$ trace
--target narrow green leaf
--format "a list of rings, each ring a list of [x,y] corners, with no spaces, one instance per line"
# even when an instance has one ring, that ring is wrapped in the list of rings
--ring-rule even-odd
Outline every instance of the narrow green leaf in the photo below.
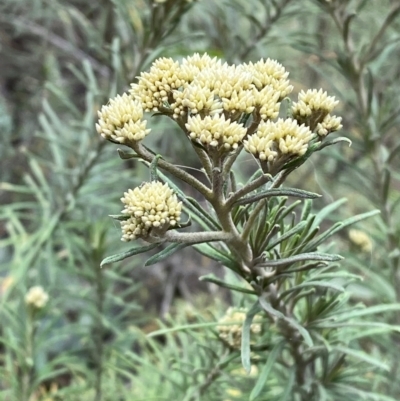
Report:
[[[375,366],[381,369],[388,371],[390,370],[389,366],[378,359],[373,357],[370,355],[362,351],[353,349],[347,347],[341,346],[336,346],[332,348],[332,349],[345,354],[347,355],[363,361],[367,363]]]
[[[291,229],[286,232],[274,241],[270,242],[265,251],[268,251],[272,249],[283,241],[284,241],[300,231],[306,226],[307,222],[305,221],[301,221],[301,222]]]
[[[260,305],[258,300],[251,308],[247,313],[242,329],[241,353],[241,358],[243,367],[247,373],[250,373],[251,368],[250,349],[250,331],[252,322],[255,315],[261,310]]]
[[[357,399],[357,400],[380,401],[398,401],[398,399],[393,398],[389,396],[384,395],[380,393],[376,393],[371,391],[365,391],[358,388],[353,385],[349,385],[342,383],[335,383],[333,387],[337,393],[339,389],[339,391],[349,397],[349,399],[353,400]]]
[[[189,244],[181,243],[173,243],[168,246],[160,252],[155,255],[151,257],[145,262],[144,266],[149,266],[158,262],[168,257],[177,251],[178,251],[188,246],[189,246]]]
[[[116,215],[110,215],[108,216],[116,220],[121,221],[125,221],[129,219],[130,217],[129,215],[123,214],[120,214]]]
[[[383,174],[382,181],[383,179],[382,190],[382,196],[384,204],[388,203],[387,202],[390,186],[391,179],[391,175],[390,171],[386,166],[383,170]]]
[[[352,141],[346,137],[339,137],[332,140],[322,142],[318,147],[316,150],[318,150],[318,151],[326,147],[334,145],[341,142],[345,142],[349,144],[350,147],[352,145]]]
[[[400,311],[400,303],[395,303],[393,304],[387,304],[379,305],[368,307],[361,309],[352,310],[348,312],[339,314],[335,314],[335,320],[336,322],[350,319],[358,317],[371,315],[379,313],[383,313],[391,311]]]
[[[193,245],[193,248],[203,255],[208,257],[237,272],[240,267],[238,263],[228,254],[221,250],[217,249],[208,243],[203,243],[201,244],[197,244]]]
[[[349,218],[341,222],[337,223],[328,230],[323,233],[307,244],[306,249],[315,249],[322,243],[337,232],[351,225],[368,218],[376,215],[381,212],[378,210],[375,210],[358,215]]]
[[[271,197],[284,196],[288,196],[300,198],[305,199],[314,199],[322,196],[321,195],[307,191],[302,190],[293,188],[287,188],[289,189],[281,188],[277,188],[275,189],[271,189],[258,193],[254,195],[242,198],[235,202],[236,205],[244,205],[249,203],[253,203],[259,200]]]
[[[157,154],[154,158],[150,164],[149,168],[150,172],[150,180],[153,181],[158,181],[158,160],[163,157],[159,154]]]
[[[312,227],[314,228],[320,225],[320,223],[324,220],[334,211],[347,202],[347,198],[341,198],[334,202],[329,204],[323,208],[318,212],[316,216]]]
[[[289,376],[284,389],[280,398],[279,397],[279,401],[288,401],[292,400],[292,390],[295,378],[295,366],[292,366],[289,371]],[[322,401],[321,399],[318,401]]]
[[[306,282],[293,287],[287,290],[282,292],[281,297],[285,297],[285,296],[298,291],[304,288],[308,288],[311,287],[315,288],[319,287],[323,288],[332,289],[336,291],[343,292],[346,290],[341,286],[331,282],[313,281],[309,281],[311,282]]]
[[[192,330],[201,328],[214,327],[218,325],[220,323],[216,322],[208,322],[206,323],[200,323],[184,325],[177,325],[171,328],[166,328],[151,332],[146,336],[149,337],[154,337],[167,334],[169,333],[181,331]]]
[[[136,247],[124,252],[106,257],[102,262],[101,261],[100,267],[104,267],[106,265],[120,261],[132,256],[142,253],[146,252],[153,249],[158,246],[160,245],[158,244],[151,244],[146,246]]]
[[[210,275],[205,275],[200,277],[199,280],[201,281],[210,282],[218,285],[222,287],[230,289],[234,291],[255,295],[256,293],[255,291],[250,288],[247,288],[228,283],[220,279],[213,274],[208,274]]]
[[[260,373],[257,381],[250,395],[250,401],[254,401],[260,394],[266,382],[275,362],[281,351],[285,343],[282,341],[275,345],[269,354],[267,360]]]
[[[272,260],[267,260],[259,264],[259,266],[266,267],[274,267],[283,266],[291,264],[298,262],[313,260],[318,261],[325,261],[329,262],[338,261],[344,259],[340,255],[332,254],[326,254],[315,252],[309,252],[311,253],[306,253],[292,256],[287,258]]]
[[[305,341],[308,346],[313,346],[313,341],[309,333],[300,323],[293,319],[286,316],[278,310],[274,309],[270,303],[263,298],[262,297],[258,300],[260,304],[264,310],[272,315],[277,317],[277,318],[285,320],[290,325],[294,328],[298,330],[298,331]]]
[[[210,226],[217,230],[222,229],[220,225],[216,220],[211,217],[210,213],[203,209],[197,200],[191,197],[185,197],[192,206],[197,209],[203,219],[204,219],[208,222]]]
[[[117,149],[118,154],[121,159],[125,160],[133,158],[141,158],[135,153],[129,153],[124,151],[120,149]]]

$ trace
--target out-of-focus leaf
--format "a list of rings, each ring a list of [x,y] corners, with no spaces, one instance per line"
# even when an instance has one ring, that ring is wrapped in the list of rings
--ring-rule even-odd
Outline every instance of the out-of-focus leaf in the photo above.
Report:
[[[261,310],[260,305],[258,300],[248,311],[242,328],[241,352],[241,359],[243,367],[248,374],[251,369],[250,346],[250,339],[251,325],[255,315]]]
[[[141,246],[133,248],[125,252],[113,255],[107,257],[101,262],[100,267],[104,267],[106,265],[120,261],[132,256],[146,252],[153,249],[158,246],[160,245],[158,244],[151,244],[149,245]]]
[[[247,288],[228,283],[220,279],[214,275],[213,274],[209,274],[209,275],[202,276],[198,279],[201,281],[210,282],[218,285],[222,287],[230,289],[234,291],[255,295],[256,293],[255,291],[250,288]]]
[[[144,266],[149,266],[156,263],[161,261],[167,258],[174,253],[188,246],[189,246],[189,244],[181,243],[173,243],[168,246],[160,252],[146,260]]]
[[[256,383],[250,395],[250,401],[254,401],[260,394],[265,384],[268,379],[270,373],[285,343],[283,340],[274,346],[268,355],[267,361],[261,370]]]
[[[303,338],[308,346],[313,346],[313,341],[308,331],[298,322],[294,319],[293,318],[289,318],[279,311],[273,308],[271,304],[263,298],[261,297],[259,300],[261,307],[268,313],[278,318],[286,321],[291,326],[296,329]]]

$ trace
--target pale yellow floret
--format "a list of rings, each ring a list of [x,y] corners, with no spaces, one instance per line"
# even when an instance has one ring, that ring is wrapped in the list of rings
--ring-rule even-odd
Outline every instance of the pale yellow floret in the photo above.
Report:
[[[144,225],[144,224],[134,217],[131,217],[126,220],[120,222],[121,226],[122,234],[121,240],[125,242],[131,241],[146,236],[149,230]]]
[[[108,104],[103,106],[102,107],[98,114],[99,119],[96,125],[96,129],[99,134],[105,138],[116,142],[123,143],[130,141],[139,141],[143,140],[145,136],[149,134],[150,129],[146,129],[146,123],[148,122],[142,120],[143,116],[143,109],[141,105],[138,101],[133,100],[130,96],[125,93],[122,96],[118,95],[115,99],[110,99]]]
[[[279,100],[281,96],[279,91],[275,90],[272,86],[267,86],[260,90],[253,89],[253,95],[257,105],[259,109],[260,116],[262,120],[273,119],[277,118],[279,114],[280,104]]]
[[[372,251],[372,242],[369,236],[364,232],[360,230],[355,229],[351,229],[349,232],[349,237],[350,241],[358,247],[364,252],[369,253]]]
[[[221,104],[215,97],[213,92],[207,87],[203,87],[193,83],[184,90],[182,94],[182,105],[184,108],[188,108],[191,114],[195,114],[203,110],[208,111],[218,108],[221,109]]]
[[[292,119],[279,119],[275,122],[269,121],[262,121],[259,125],[258,130],[244,141],[244,146],[245,150],[254,155],[261,160],[266,161],[273,161],[280,153],[284,154],[302,156],[307,150],[309,141],[311,140],[313,135],[309,128],[304,125],[298,125],[297,121]]]
[[[229,118],[226,120],[224,115],[216,114],[212,116],[206,116],[203,118],[199,115],[189,117],[186,126],[189,132],[190,140],[198,141],[204,145],[227,150],[236,149],[246,133],[246,128],[241,124],[235,122],[231,122]]]
[[[229,344],[232,348],[240,349],[241,344],[242,332],[242,327],[244,323],[246,316],[247,309],[242,308],[238,309],[234,308],[229,308],[226,312],[224,316],[219,320],[219,325],[216,327],[219,333],[219,337]],[[250,327],[250,332],[254,334],[259,334],[262,330],[261,319],[261,315],[257,315],[253,318],[253,322]]]
[[[335,100],[335,96],[328,96],[327,92],[326,92],[321,89],[318,90],[314,89],[313,90],[301,91],[298,96],[298,102],[294,102],[292,106],[292,110],[293,116],[299,116],[304,117],[311,116],[313,113],[318,111],[322,112],[326,115],[332,111],[339,101]]]
[[[170,58],[158,58],[152,65],[149,72],[142,72],[138,80],[138,84],[131,84],[131,95],[142,104],[145,111],[157,111],[164,103],[169,101],[169,97],[173,90],[182,87],[183,82],[179,76],[180,72],[179,67],[179,63]]]
[[[317,126],[316,131],[319,136],[325,136],[332,132],[339,131],[342,127],[342,123],[341,125],[342,118],[328,114],[321,123],[318,123]]]
[[[257,100],[254,96],[254,92],[251,90],[238,90],[240,91],[233,90],[231,94],[230,98],[222,98],[223,109],[230,113],[234,113],[239,112],[249,114],[253,112],[255,108],[256,100]]]
[[[252,82],[258,90],[262,90],[265,86],[271,86],[275,91],[279,92],[279,99],[281,100],[292,92],[293,88],[288,79],[289,74],[281,64],[274,60],[268,58],[266,61],[262,59],[255,63],[242,64],[241,68],[250,73],[252,77]]]
[[[244,142],[244,147],[246,151],[253,154],[254,156],[263,161],[267,161],[272,162],[278,155],[278,151],[274,150],[275,146],[275,142],[271,139],[267,137],[262,137],[256,133],[248,137]]]
[[[198,72],[206,68],[213,67],[221,63],[216,57],[212,58],[206,53],[204,53],[201,57],[199,53],[195,53],[191,56],[187,57],[182,60],[182,67],[187,66],[196,67]]]
[[[208,86],[212,91],[213,89],[215,95],[221,98],[230,98],[234,91],[238,92],[242,90],[247,90],[252,88],[252,74],[236,66],[225,63],[223,64],[219,64],[211,68],[207,68],[202,71],[196,76],[195,81],[197,81],[200,86]]]
[[[153,181],[136,188],[127,190],[121,200],[125,206],[121,213],[132,216],[130,219],[121,222],[121,226],[123,233],[122,240],[128,241],[144,234],[152,228],[175,226],[180,219],[182,205],[168,185],[157,181]]]
[[[35,286],[30,288],[25,297],[25,303],[38,309],[40,309],[44,307],[47,303],[49,299],[49,296],[44,290],[41,286]]]

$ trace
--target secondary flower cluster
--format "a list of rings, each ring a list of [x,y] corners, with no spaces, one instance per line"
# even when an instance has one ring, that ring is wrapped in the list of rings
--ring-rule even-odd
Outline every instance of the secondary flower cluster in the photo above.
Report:
[[[333,97],[328,96],[327,93],[322,91],[322,88],[319,91],[315,90],[301,91],[298,96],[298,102],[294,103],[292,107],[292,115],[300,124],[303,123],[308,126],[320,136],[325,136],[331,132],[340,130],[342,128],[341,121],[341,117],[333,116],[330,114],[339,102]]]
[[[182,204],[167,184],[164,184],[158,181],[155,181],[146,183],[141,186],[134,189],[129,189],[120,200],[125,206],[121,213],[127,216],[126,220],[121,221],[122,235],[122,241],[129,241],[138,238],[146,238],[152,229],[156,229],[160,233],[165,232],[170,226],[175,226],[180,219]]]
[[[249,136],[244,142],[244,148],[249,152],[262,161],[272,161],[278,157],[279,153],[283,155],[297,155],[301,156],[307,151],[308,142],[312,139],[313,135],[309,128],[303,124],[299,127],[297,121],[289,118],[285,120],[279,118],[277,122],[268,121],[260,123],[255,134]]]
[[[143,109],[141,103],[136,101],[126,94],[121,96],[117,95],[116,99],[110,99],[109,104],[102,106],[101,111],[98,111],[99,120],[96,126],[97,132],[106,139],[120,143],[128,143],[134,141],[141,141],[145,136],[149,134],[150,129],[146,129],[147,121],[142,121],[143,115]]]
[[[31,306],[37,309],[40,309],[44,307],[47,303],[49,299],[49,296],[44,290],[41,286],[34,286],[30,288],[25,297],[25,300],[26,304]]]
[[[219,337],[227,343],[233,348],[240,349],[241,345],[242,333],[242,329],[246,316],[246,310],[242,308],[239,309],[230,307],[226,312],[224,316],[219,320],[219,325],[216,327],[219,333]],[[250,332],[255,334],[260,333],[262,329],[261,320],[261,316],[257,315],[253,318],[253,322],[250,327]]]

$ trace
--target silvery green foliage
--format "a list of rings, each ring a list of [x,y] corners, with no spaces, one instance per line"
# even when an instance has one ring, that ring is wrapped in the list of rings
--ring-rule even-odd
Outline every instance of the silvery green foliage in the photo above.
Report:
[[[264,330],[255,343],[251,335],[251,371],[249,376],[241,368],[240,351],[231,349],[219,338],[218,321],[228,307],[217,303],[215,292],[210,298],[214,308],[189,310],[179,306],[178,316],[168,321],[168,326],[149,338],[136,327],[149,314],[135,311],[139,284],[129,278],[138,257],[102,271],[104,281],[96,279],[99,259],[119,249],[118,232],[103,216],[119,212],[114,208],[127,182],[132,186],[132,170],[125,173],[120,163],[104,148],[96,158],[98,142],[93,129],[94,110],[109,97],[127,88],[129,82],[161,54],[181,56],[205,50],[231,61],[241,62],[266,57],[276,58],[288,67],[294,80],[319,88],[321,81],[344,105],[345,133],[354,143],[349,155],[330,147],[329,160],[324,153],[291,174],[290,186],[324,194],[308,215],[307,221],[325,205],[331,204],[320,222],[324,233],[342,217],[377,208],[384,213],[361,224],[373,241],[372,255],[350,247],[345,229],[332,237],[336,242],[320,249],[325,253],[338,252],[346,257],[341,270],[333,264],[316,276],[331,285],[307,295],[300,291],[295,317],[308,329],[315,346],[320,340],[314,338],[322,326],[308,327],[303,312],[309,296],[314,315],[337,326],[323,328],[330,341],[320,348],[311,348],[310,355],[320,355],[308,371],[315,369],[317,380],[308,385],[315,390],[315,400],[359,399],[378,400],[399,399],[397,335],[388,334],[387,322],[398,323],[398,235],[398,144],[396,140],[399,101],[397,68],[399,19],[391,10],[397,6],[396,1],[331,1],[347,22],[337,29],[324,1],[202,1],[176,27],[170,36],[144,41],[140,29],[151,31],[151,1],[134,1],[130,12],[124,9],[126,2],[53,1],[4,0],[0,6],[1,97],[5,99],[1,140],[2,168],[1,183],[1,242],[0,399],[20,399],[22,371],[35,380],[27,389],[37,395],[52,391],[53,399],[72,400],[155,398],[196,400],[247,399],[262,389],[256,400],[293,399],[291,383],[297,379],[290,366],[291,359],[278,331],[267,329],[281,327],[282,322],[270,324],[264,316]],[[29,286],[40,283],[50,292],[50,303],[37,317],[35,360],[26,359],[27,310],[23,299]],[[365,119],[352,86],[357,82],[348,63],[366,52],[390,14],[381,39],[375,43],[375,51],[364,67],[363,74],[370,112]],[[232,303],[250,310],[256,297],[230,272],[224,278],[207,275],[202,279],[245,292],[232,291]],[[285,233],[299,229],[282,242],[288,244],[306,229],[297,223],[304,206],[294,205],[297,221],[284,217]],[[178,150],[162,140],[152,147],[162,154],[176,155]],[[241,163],[236,181],[246,182],[249,172],[248,163]],[[356,57],[342,40],[348,25]],[[217,249],[206,248],[207,253],[226,263],[230,261]],[[320,310],[321,306],[331,304],[339,319]],[[302,275],[306,283],[315,278],[316,269]],[[69,205],[63,219],[57,220],[57,210]],[[139,185],[145,176],[140,168],[134,172]],[[11,271],[14,285],[4,294]],[[106,298],[101,316],[98,312],[103,292]],[[343,196],[350,198],[347,204],[332,201]],[[189,154],[186,147],[180,149],[182,161]],[[295,276],[278,278],[289,285]],[[391,369],[390,376],[382,375],[387,364]],[[8,136],[8,120],[10,115],[13,129]],[[289,198],[282,207],[289,208],[294,202]],[[327,393],[323,385],[330,380],[332,385]],[[292,68],[300,62],[309,68]],[[341,309],[357,304],[357,310]],[[332,342],[332,355],[326,352]],[[203,215],[193,221],[203,222]],[[106,336],[99,336],[106,326]],[[175,130],[167,124],[168,133]]]

